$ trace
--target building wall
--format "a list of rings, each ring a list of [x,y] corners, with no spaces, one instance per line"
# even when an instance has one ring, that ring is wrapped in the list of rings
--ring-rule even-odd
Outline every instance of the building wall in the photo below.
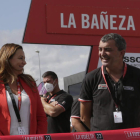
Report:
[[[64,90],[73,96],[74,98],[78,96],[80,92],[80,87],[85,76],[85,71],[78,73],[65,77],[64,78]]]

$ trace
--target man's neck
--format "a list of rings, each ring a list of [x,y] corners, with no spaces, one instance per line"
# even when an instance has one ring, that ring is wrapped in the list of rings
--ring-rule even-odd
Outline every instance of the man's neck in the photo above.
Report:
[[[107,72],[110,74],[121,74],[123,72],[124,68],[124,63],[122,63],[124,62],[120,63],[116,65],[110,67],[106,67]]]
[[[53,91],[51,92],[50,93],[51,96],[59,92],[61,90],[58,88]]]
[[[118,82],[118,80],[122,77],[124,69],[124,64],[122,63],[116,66],[113,66],[109,68],[110,67],[106,67],[106,69],[111,78],[116,82]]]

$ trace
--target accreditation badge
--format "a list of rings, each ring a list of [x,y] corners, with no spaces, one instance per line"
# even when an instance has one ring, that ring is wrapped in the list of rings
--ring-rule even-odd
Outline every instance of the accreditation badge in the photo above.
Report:
[[[120,111],[115,111],[114,113],[113,111],[114,119],[114,123],[123,123],[122,116],[122,112]]]
[[[21,135],[26,135],[25,128],[23,127],[18,127],[18,134]]]

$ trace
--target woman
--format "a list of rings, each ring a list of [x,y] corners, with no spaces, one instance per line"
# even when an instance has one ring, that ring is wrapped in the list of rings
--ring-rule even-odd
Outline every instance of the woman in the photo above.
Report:
[[[47,121],[46,116],[43,109],[38,92],[34,79],[29,75],[25,74],[23,74],[24,67],[26,63],[25,58],[24,52],[22,46],[15,44],[6,44],[1,48],[0,53],[0,135],[22,135],[27,134],[25,135],[34,134],[43,134],[47,133]]]

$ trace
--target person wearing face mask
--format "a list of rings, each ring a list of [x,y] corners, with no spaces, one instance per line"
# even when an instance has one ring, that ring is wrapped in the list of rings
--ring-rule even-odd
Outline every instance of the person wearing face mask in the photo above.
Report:
[[[73,100],[72,96],[67,93],[63,90],[60,90],[58,83],[58,79],[57,75],[53,72],[51,71],[47,71],[42,75],[44,84],[44,87],[49,94],[46,98],[42,97],[41,98],[42,104],[44,108],[44,110],[47,116],[48,125],[47,129],[47,133],[66,133],[70,132],[70,124],[71,108],[73,101]]]

